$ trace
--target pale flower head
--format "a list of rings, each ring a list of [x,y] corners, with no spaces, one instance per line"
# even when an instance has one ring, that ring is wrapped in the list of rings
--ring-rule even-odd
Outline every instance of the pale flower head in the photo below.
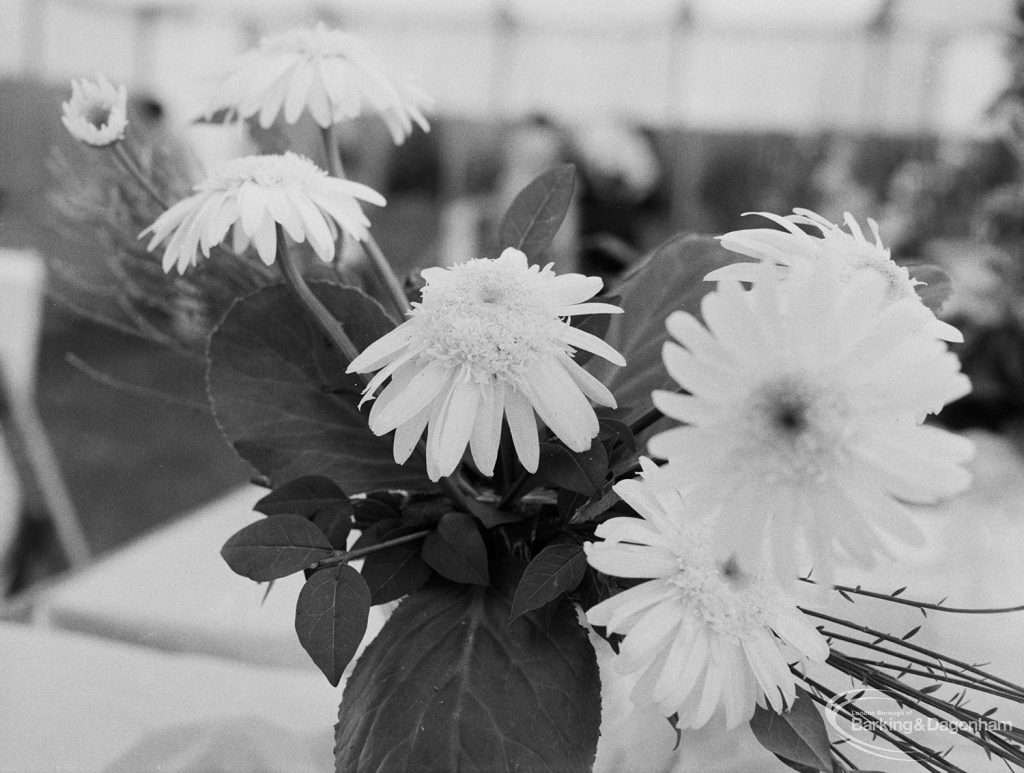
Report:
[[[717,558],[709,546],[708,522],[676,495],[665,495],[648,481],[627,480],[613,488],[642,518],[615,517],[599,525],[595,533],[602,541],[583,545],[589,564],[600,572],[617,577],[647,580],[596,605],[586,612],[589,623],[625,636],[614,666],[620,673],[637,675],[631,699],[638,704],[656,703],[666,716],[677,714],[679,728],[700,728],[721,708],[730,729],[750,719],[756,705],[769,705],[779,713],[795,701],[797,680],[790,670],[791,663],[823,662],[830,652],[826,640],[797,608],[789,589],[766,577],[745,573],[731,558]]]
[[[123,140],[128,123],[127,116],[127,93],[124,86],[115,87],[99,72],[94,82],[84,79],[72,82],[72,97],[62,104],[62,122],[70,134],[78,140],[97,147],[104,147]]]
[[[723,246],[731,251],[758,259],[761,263],[738,263],[715,270],[706,276],[706,280],[734,279],[750,283],[763,275],[757,268],[763,263],[790,269],[805,270],[820,260],[832,261],[837,264],[840,280],[844,283],[865,272],[875,273],[887,283],[888,298],[893,301],[908,298],[918,300],[919,307],[913,323],[936,337],[949,342],[963,342],[963,336],[956,328],[936,318],[933,312],[921,301],[914,287],[923,283],[911,278],[908,269],[895,263],[881,240],[877,224],[872,218],[867,220],[874,241],[868,241],[856,219],[847,212],[843,217],[848,231],[809,210],[796,208],[793,214],[785,217],[765,212],[752,213],[769,219],[786,229],[760,228],[737,230],[719,237]],[[821,236],[814,236],[801,229],[800,225],[810,226],[819,232]]]
[[[674,312],[666,322],[674,342],[665,343],[663,355],[668,373],[688,394],[656,390],[653,403],[666,416],[686,424],[657,433],[648,443],[651,454],[668,460],[662,479],[671,479],[685,496],[717,514],[716,538],[720,555],[738,553],[745,567],[772,563],[780,575],[789,576],[813,566],[826,573],[837,551],[869,566],[876,555],[890,552],[885,540],[895,536],[914,541],[920,533],[903,502],[931,503],[966,489],[971,475],[961,466],[972,454],[970,441],[920,421],[971,389],[957,359],[941,341],[909,324],[918,310],[916,298],[889,299],[887,283],[870,271],[843,283],[836,264],[821,260],[809,271],[784,276],[767,266],[748,292],[733,280],[724,280],[702,302],[703,325],[688,313]]]
[[[334,257],[339,229],[359,240],[367,239],[369,222],[357,200],[381,206],[386,202],[379,193],[362,184],[329,176],[306,157],[289,152],[282,155],[253,156],[230,160],[215,167],[205,180],[194,186],[195,193],[171,207],[139,235],[153,234],[146,249],[152,250],[164,242],[163,264],[164,272],[175,266],[180,274],[200,256],[209,257],[211,249],[221,243],[231,229],[233,251],[240,256],[252,242],[262,262],[273,265],[277,254],[276,227],[280,227],[295,242],[307,241],[321,260],[329,263]]]
[[[432,106],[431,98],[417,87],[392,78],[370,50],[354,35],[319,24],[312,30],[299,28],[264,37],[256,48],[236,58],[216,91],[210,112],[226,108],[246,119],[256,115],[261,126],[267,129],[281,113],[288,124],[294,123],[307,111],[321,128],[365,114],[379,114],[385,122],[396,144],[401,144],[412,131],[414,122],[424,131],[430,131],[424,112]]]
[[[427,428],[427,470],[432,481],[452,473],[468,445],[478,469],[490,476],[496,461],[503,417],[507,420],[518,457],[527,471],[537,471],[539,444],[535,413],[570,449],[579,452],[587,450],[600,427],[590,400],[602,406],[616,406],[611,392],[572,359],[577,348],[589,351],[622,366],[622,356],[600,338],[570,325],[565,319],[575,315],[622,312],[617,306],[587,301],[601,290],[602,280],[577,274],[556,275],[550,267],[530,266],[523,252],[509,247],[496,259],[476,259],[448,268],[430,268],[421,273],[427,284],[406,321],[367,348],[349,365],[349,372],[377,372],[365,390],[364,400],[371,398],[389,376],[391,380],[377,398],[369,415],[369,428],[379,436],[395,430],[394,455],[397,462],[404,463]]]

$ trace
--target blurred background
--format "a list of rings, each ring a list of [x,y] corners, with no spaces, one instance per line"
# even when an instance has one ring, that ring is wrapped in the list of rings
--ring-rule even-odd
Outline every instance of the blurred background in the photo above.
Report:
[[[31,365],[19,380],[30,388],[91,553],[99,556],[247,480],[251,473],[225,444],[203,405],[202,368],[196,361],[100,323],[118,315],[105,242],[66,228],[60,215],[71,175],[104,163],[98,154],[75,145],[58,121],[71,79],[101,72],[130,89],[132,132],[176,162],[185,186],[218,159],[282,146],[284,130],[196,123],[220,67],[268,33],[321,20],[355,33],[436,100],[431,129],[396,147],[373,119],[342,128],[342,153],[351,176],[384,192],[390,204],[373,214],[376,238],[402,270],[491,254],[494,225],[516,190],[556,162],[573,161],[580,172],[573,210],[549,258],[612,280],[669,235],[683,230],[716,234],[754,224],[742,212],[810,207],[832,220],[873,217],[899,261],[940,263],[956,279],[944,313],[968,334],[960,353],[975,383],[975,395],[943,413],[957,428],[982,427],[1012,435],[1024,408],[1024,188],[1020,166],[1024,158],[1024,9],[1010,0],[777,0],[648,0],[640,4],[605,0],[337,0],[326,2],[255,0],[0,0],[0,249],[33,250],[49,263],[47,290],[39,315],[16,302],[26,291],[17,271],[1,297],[6,335]],[[29,514],[2,547],[18,555],[5,579],[7,591],[21,589],[67,565],[52,543],[39,494],[8,470],[7,505]],[[292,146],[317,158],[317,134],[302,124],[289,129]],[[204,328],[186,297],[174,324]]]

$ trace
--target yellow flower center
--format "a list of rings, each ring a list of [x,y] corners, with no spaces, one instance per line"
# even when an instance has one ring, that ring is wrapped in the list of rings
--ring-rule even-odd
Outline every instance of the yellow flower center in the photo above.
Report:
[[[420,319],[417,329],[423,354],[431,360],[444,362],[450,367],[463,369],[475,380],[485,384],[496,379],[517,384],[540,352],[564,351],[569,348],[558,340],[558,328],[565,325],[538,296],[530,281],[535,275],[489,259],[469,261],[451,268],[444,275],[424,288],[422,300],[411,313]]]
[[[843,400],[822,386],[798,376],[786,376],[757,385],[749,395],[745,409],[744,430],[737,455],[769,482],[805,482],[809,479],[819,479],[828,473],[845,453],[847,429]]]
[[[756,578],[741,571],[733,559],[724,562],[696,561],[689,556],[677,558],[678,572],[668,579],[668,583],[677,589],[679,601],[687,608],[693,611],[699,619],[720,635],[738,637],[752,630],[769,626],[770,593],[768,584],[758,582]]]

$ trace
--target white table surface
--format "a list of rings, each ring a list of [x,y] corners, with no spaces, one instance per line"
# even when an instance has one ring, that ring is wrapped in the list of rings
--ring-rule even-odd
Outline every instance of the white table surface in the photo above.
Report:
[[[84,635],[0,622],[0,771],[12,773],[158,770],[163,771],[321,771],[332,769],[331,731],[341,693],[318,674],[238,663],[196,654],[170,653]]]

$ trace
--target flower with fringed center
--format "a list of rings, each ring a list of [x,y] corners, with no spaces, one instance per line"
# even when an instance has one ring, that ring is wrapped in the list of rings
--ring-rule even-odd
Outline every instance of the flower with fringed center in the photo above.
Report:
[[[588,622],[625,636],[614,664],[617,671],[638,677],[630,698],[638,704],[656,703],[666,716],[677,715],[679,728],[700,728],[721,708],[729,729],[751,718],[756,705],[769,705],[779,713],[795,702],[796,680],[788,665],[808,660],[823,662],[829,654],[828,643],[788,597],[786,589],[765,577],[744,573],[733,560],[716,558],[709,546],[708,521],[674,494],[666,494],[646,480],[626,480],[613,488],[642,518],[614,517],[597,526],[595,535],[603,540],[583,545],[589,564],[601,572],[617,577],[646,580],[588,609]],[[658,474],[648,460],[642,460],[645,472]]]
[[[294,123],[307,111],[321,128],[368,113],[380,114],[397,145],[412,132],[413,122],[426,132],[430,127],[422,112],[432,105],[431,98],[415,86],[392,79],[367,47],[354,35],[327,27],[321,23],[312,30],[300,28],[265,37],[256,48],[236,58],[215,94],[210,112],[225,108],[245,118],[257,116],[261,127],[268,128],[281,113],[288,124]]]
[[[601,290],[602,280],[577,274],[556,275],[550,267],[529,266],[525,254],[509,247],[496,259],[476,259],[448,268],[431,268],[421,272],[426,284],[407,321],[369,346],[349,365],[349,372],[377,372],[366,388],[363,400],[370,399],[390,376],[391,380],[376,399],[369,416],[369,428],[379,436],[395,430],[394,457],[401,464],[409,457],[426,428],[427,471],[432,481],[452,473],[469,444],[475,464],[485,474],[491,476],[498,452],[503,416],[507,421],[518,457],[527,471],[536,472],[540,455],[535,413],[570,449],[579,452],[587,450],[600,428],[591,401],[614,408],[615,401],[609,390],[573,360],[575,348],[592,352],[618,365],[625,364],[620,354],[600,338],[570,325],[565,318],[583,314],[620,313],[622,309],[605,303],[585,302]]]
[[[874,241],[868,241],[856,219],[846,212],[844,218],[848,231],[809,210],[796,208],[793,215],[784,217],[764,212],[753,213],[769,219],[786,229],[760,228],[737,230],[718,237],[724,247],[740,254],[758,259],[760,264],[743,263],[733,264],[716,270],[707,275],[706,280],[733,279],[751,283],[763,275],[758,269],[761,263],[800,270],[813,265],[818,259],[836,262],[842,282],[848,282],[863,272],[874,272],[887,283],[889,300],[911,298],[918,301],[917,324],[936,337],[949,342],[963,342],[963,336],[956,328],[936,318],[933,312],[919,300],[915,287],[923,283],[911,278],[908,269],[895,263],[882,242],[876,222],[869,218],[868,222]],[[801,224],[819,231],[820,236],[814,236],[801,229]]]
[[[62,104],[62,122],[70,134],[78,140],[97,147],[105,147],[123,139],[128,124],[127,115],[127,93],[124,86],[114,87],[102,74],[98,74],[95,82],[84,79],[72,82],[72,98]]]
[[[367,238],[369,222],[357,200],[383,206],[386,202],[379,193],[362,184],[330,176],[305,157],[289,152],[282,155],[251,156],[227,161],[212,170],[206,179],[194,187],[195,193],[171,207],[139,235],[153,234],[147,247],[150,251],[164,242],[163,264],[164,272],[176,266],[179,273],[197,262],[200,252],[204,257],[231,232],[233,252],[241,255],[252,242],[262,262],[273,265],[277,254],[276,226],[280,225],[286,234],[296,242],[307,241],[321,260],[329,263],[334,257],[339,229],[362,241]]]
[[[913,541],[920,534],[903,502],[931,503],[964,490],[971,475],[961,465],[973,453],[970,441],[920,421],[970,390],[969,380],[959,371],[959,362],[942,341],[922,331],[916,323],[919,305],[915,298],[890,299],[888,283],[875,272],[859,273],[844,283],[838,265],[824,260],[784,278],[776,268],[765,266],[748,292],[736,281],[724,280],[702,302],[703,325],[686,312],[674,312],[666,322],[673,341],[665,343],[663,355],[668,373],[688,394],[658,390],[653,393],[654,405],[667,416],[685,424],[653,435],[648,445],[652,455],[669,460],[660,478],[718,516],[715,529],[719,555],[738,554],[743,566],[773,565],[782,577],[815,567],[819,573],[829,572],[836,550],[869,566],[877,555],[891,552],[885,541],[891,534]]]

